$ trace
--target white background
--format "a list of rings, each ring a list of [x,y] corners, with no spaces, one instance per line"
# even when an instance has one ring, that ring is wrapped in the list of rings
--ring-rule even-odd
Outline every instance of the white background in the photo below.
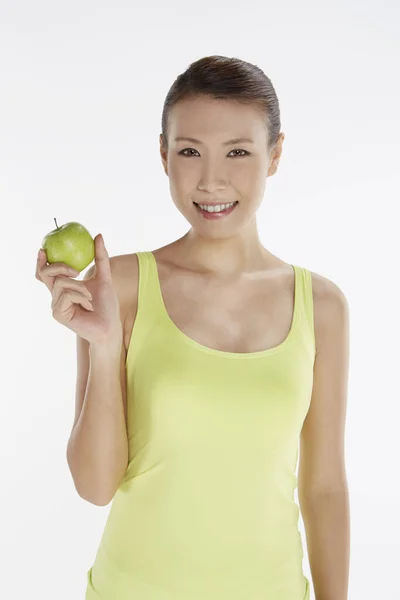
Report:
[[[190,227],[172,202],[159,153],[162,104],[174,79],[199,57],[214,54],[233,56],[258,64],[271,79],[280,100],[282,128],[286,135],[278,173],[267,181],[264,201],[257,215],[262,244],[287,262],[299,264],[334,281],[345,293],[350,307],[351,349],[346,437],[346,460],[351,506],[351,559],[349,600],[399,599],[400,520],[399,445],[399,218],[399,5],[393,1],[279,2],[146,2],[141,5],[123,1],[14,2],[3,0],[0,6],[0,167],[2,277],[1,285],[0,542],[1,565],[0,596],[8,600],[37,597],[43,600],[83,600],[87,572],[93,561],[110,507],[94,507],[77,496],[66,460],[66,447],[73,421],[75,382],[75,335],[51,317],[49,290],[34,278],[37,252],[45,235],[54,228],[54,222],[80,221],[93,235],[102,232],[110,255],[153,249],[182,236]],[[310,577],[306,548],[303,571]]]

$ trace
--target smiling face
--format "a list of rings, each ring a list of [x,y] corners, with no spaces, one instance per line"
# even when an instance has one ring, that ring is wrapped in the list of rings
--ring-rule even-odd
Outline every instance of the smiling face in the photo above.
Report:
[[[224,230],[229,236],[237,233],[255,219],[255,214],[263,198],[267,177],[275,173],[279,162],[284,134],[281,133],[273,153],[268,156],[267,149],[268,135],[266,130],[265,119],[258,108],[253,105],[244,105],[228,100],[217,100],[206,95],[181,101],[174,106],[170,114],[168,134],[168,150],[162,149],[162,134],[160,138],[160,151],[164,169],[169,178],[171,196],[178,209],[194,228],[208,237],[225,237]],[[239,202],[230,214],[221,218],[206,219],[195,204],[226,203]],[[193,139],[184,141],[183,137]]]

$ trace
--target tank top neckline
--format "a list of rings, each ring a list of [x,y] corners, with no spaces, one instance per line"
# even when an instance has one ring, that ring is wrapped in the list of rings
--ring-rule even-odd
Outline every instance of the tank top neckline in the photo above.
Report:
[[[150,258],[153,264],[153,268],[155,289],[157,295],[156,299],[161,316],[169,327],[172,333],[180,338],[183,342],[200,351],[218,357],[237,359],[248,359],[260,358],[276,354],[281,352],[287,348],[293,339],[295,334],[299,317],[300,307],[300,275],[298,265],[290,264],[294,273],[294,299],[291,326],[286,338],[279,344],[273,347],[263,350],[245,353],[232,352],[215,349],[204,345],[198,342],[183,332],[174,322],[170,317],[165,305],[162,293],[158,269],[157,261],[152,251],[145,252]]]

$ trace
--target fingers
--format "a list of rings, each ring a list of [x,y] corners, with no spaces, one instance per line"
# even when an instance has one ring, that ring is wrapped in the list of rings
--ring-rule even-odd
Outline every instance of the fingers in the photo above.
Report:
[[[75,277],[79,275],[79,272],[71,268],[64,263],[59,263],[47,264],[47,258],[44,250],[40,248],[38,255],[36,265],[36,271],[35,275],[36,279],[44,283],[51,292],[54,282],[54,278],[58,275],[64,275],[70,277]]]
[[[98,234],[94,239],[95,245],[95,256],[96,274],[96,278],[99,278],[107,282],[112,282],[111,268],[108,253],[106,248],[104,242],[102,235]]]
[[[64,322],[64,315],[73,304],[79,304],[85,309],[89,311],[93,311],[93,307],[90,301],[87,296],[81,293],[71,290],[67,289],[58,297],[57,301],[53,300],[51,305],[53,317],[58,321],[62,323]]]
[[[40,249],[38,253],[36,265],[36,270],[35,277],[40,281],[42,281],[40,274],[41,269],[46,262],[47,262],[47,258],[44,250]]]
[[[56,304],[60,296],[66,289],[76,291],[80,293],[86,297],[90,301],[92,300],[92,296],[90,292],[83,281],[76,281],[68,277],[61,275],[57,275],[54,279],[52,290],[52,306]]]

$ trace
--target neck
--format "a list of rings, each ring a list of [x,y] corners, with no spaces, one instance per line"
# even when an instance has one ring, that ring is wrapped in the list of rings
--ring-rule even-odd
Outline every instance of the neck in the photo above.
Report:
[[[197,231],[192,228],[181,238],[176,242],[175,249],[181,265],[188,269],[218,277],[234,277],[268,268],[277,262],[277,258],[264,248],[259,239],[257,228],[253,227],[251,235],[243,230],[235,236],[224,238],[214,238],[201,236]]]

